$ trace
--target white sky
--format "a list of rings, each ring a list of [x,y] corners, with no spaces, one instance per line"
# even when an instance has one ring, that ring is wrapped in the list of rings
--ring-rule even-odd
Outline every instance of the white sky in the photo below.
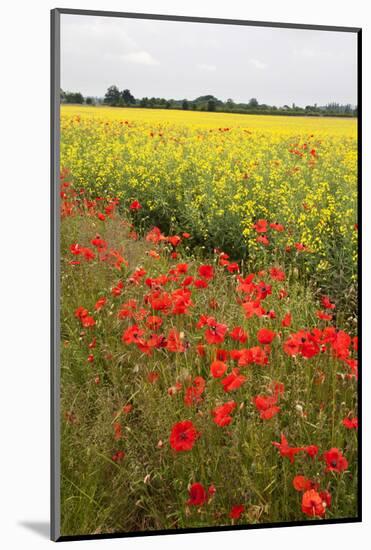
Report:
[[[64,90],[79,91],[84,95],[103,96],[110,85],[116,84],[120,90],[128,87],[135,97],[151,96],[179,99],[184,98],[193,99],[201,95],[212,94],[223,100],[230,98],[238,102],[246,102],[253,96],[261,103],[280,105],[295,103],[301,106],[316,103],[320,105],[333,102],[357,104],[357,39],[355,33],[319,31],[195,23],[70,15],[62,14],[61,19],[61,85]]]

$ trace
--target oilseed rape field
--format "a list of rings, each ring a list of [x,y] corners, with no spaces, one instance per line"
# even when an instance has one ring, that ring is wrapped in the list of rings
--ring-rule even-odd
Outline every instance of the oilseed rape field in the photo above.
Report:
[[[357,517],[358,481],[357,454],[357,347],[357,119],[349,118],[259,116],[155,109],[62,106],[60,155],[61,245],[61,474],[62,535],[136,532],[289,522],[308,522]]]

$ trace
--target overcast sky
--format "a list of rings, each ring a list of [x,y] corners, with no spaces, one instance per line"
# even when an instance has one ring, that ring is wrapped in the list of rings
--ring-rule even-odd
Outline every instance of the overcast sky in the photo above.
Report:
[[[193,99],[201,95],[211,94],[223,100],[230,98],[238,102],[246,102],[254,96],[261,103],[280,105],[295,103],[302,106],[316,103],[320,105],[333,101],[356,104],[357,54],[356,33],[317,31],[193,23],[70,15],[62,14],[61,19],[61,85],[63,90],[80,91],[83,95],[103,96],[110,85],[115,84],[121,89],[128,88],[135,97],[161,97],[179,99],[184,98]]]

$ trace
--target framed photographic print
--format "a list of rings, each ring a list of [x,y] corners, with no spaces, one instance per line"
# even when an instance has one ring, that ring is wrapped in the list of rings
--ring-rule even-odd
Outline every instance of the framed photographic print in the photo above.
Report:
[[[361,521],[361,481],[360,426],[361,374],[358,370],[360,326],[360,271],[361,29],[355,28],[56,9],[52,15],[52,539],[65,540]]]

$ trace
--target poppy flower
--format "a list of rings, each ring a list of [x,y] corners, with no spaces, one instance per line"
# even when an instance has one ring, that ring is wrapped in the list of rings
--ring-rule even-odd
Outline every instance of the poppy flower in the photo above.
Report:
[[[267,235],[259,235],[256,239],[257,242],[263,244],[264,246],[268,246],[269,244],[269,239],[265,236]]]
[[[200,279],[198,279],[194,281],[194,286],[199,289],[203,289],[208,287],[208,284],[206,280]]]
[[[129,206],[130,210],[132,210],[136,211],[141,209],[142,207],[138,200],[134,200]]]
[[[148,316],[146,320],[146,326],[152,330],[156,330],[160,328],[163,323],[163,319],[157,316]]]
[[[293,486],[296,491],[300,492],[307,491],[313,488],[312,485],[312,481],[306,478],[306,477],[302,475],[298,475],[293,478]]]
[[[222,427],[227,426],[231,423],[233,419],[230,413],[237,407],[237,403],[233,401],[230,401],[213,409],[211,412],[213,416],[213,420],[218,426]]]
[[[335,309],[335,307],[336,307],[334,303],[331,303],[330,298],[327,296],[322,296],[321,298],[321,302],[322,306],[326,309]]]
[[[272,446],[273,444],[279,451],[281,456],[289,458],[290,462],[293,464],[295,459],[295,455],[304,449],[297,447],[289,447],[287,439],[284,434],[281,433],[281,441],[280,443],[276,442],[272,442]]]
[[[305,491],[302,498],[302,509],[303,513],[311,517],[322,517],[325,513],[326,509],[323,503],[323,501],[319,493],[316,490],[312,489],[311,490]]]
[[[136,325],[132,325],[125,330],[122,336],[122,342],[126,344],[138,343],[140,339],[141,336],[143,336],[144,332],[143,330],[139,328],[139,326],[135,324]]]
[[[329,321],[332,320],[333,316],[330,314],[328,314],[320,310],[316,312],[316,315],[318,319],[323,320]]]
[[[117,451],[112,457],[112,461],[117,462],[121,462],[121,461],[125,456],[125,452],[123,451]]]
[[[244,513],[245,509],[244,505],[234,505],[231,510],[229,514],[229,517],[232,519],[236,519],[236,520],[240,519],[241,515]]]
[[[202,277],[209,280],[210,279],[212,279],[214,275],[214,270],[212,265],[201,265],[198,269],[198,274]]]
[[[107,301],[107,298],[103,297],[99,299],[98,299],[96,303],[95,304],[94,309],[98,311],[99,310],[104,306]]]
[[[326,463],[326,471],[332,471],[340,473],[348,468],[348,462],[346,458],[345,458],[340,450],[336,448],[332,448],[323,454],[323,457]]]
[[[230,392],[240,388],[241,386],[247,379],[244,375],[239,374],[239,369],[237,368],[233,368],[232,373],[224,378],[221,382],[222,382],[223,388],[225,392]]]
[[[217,349],[216,352],[216,360],[222,361],[226,361],[228,359],[229,355],[229,351],[224,349]]]
[[[179,236],[175,235],[176,236],[171,236],[167,237],[167,240],[174,248],[178,246],[181,241],[181,238]]]
[[[357,429],[358,427],[358,418],[356,417],[350,418],[348,417],[343,419],[342,424],[348,429]]]
[[[269,271],[270,277],[275,280],[280,281],[284,281],[286,277],[284,272],[278,268],[274,267],[272,267]]]
[[[260,418],[264,420],[268,420],[274,417],[280,411],[280,407],[277,406],[277,396],[270,396],[258,395],[252,399],[255,406],[260,413]]]
[[[183,344],[181,336],[179,332],[175,328],[170,330],[167,338],[166,349],[167,349],[172,352],[176,353],[180,353],[185,351],[185,347]]]
[[[206,383],[203,377],[197,375],[193,381],[192,385],[187,388],[185,393],[184,402],[186,406],[198,405],[202,400],[202,395],[205,389]]]
[[[205,489],[201,483],[193,483],[189,488],[188,493],[189,491],[189,499],[187,500],[187,504],[193,506],[202,506],[207,500],[208,499],[206,490]]]
[[[314,445],[310,445],[303,448],[303,449],[306,453],[306,454],[312,458],[316,458],[315,457],[318,453],[319,449],[318,446]]]
[[[223,362],[218,360],[214,360],[216,361],[213,361],[210,367],[211,375],[215,378],[221,378],[225,373],[227,369],[227,365]]]
[[[96,322],[94,318],[88,315],[89,316],[84,316],[81,320],[81,322],[84,328],[90,328],[96,325]]]
[[[225,324],[219,323],[213,318],[209,317],[206,322],[207,328],[205,335],[206,341],[210,344],[218,344],[223,342],[228,328]]]
[[[266,233],[268,229],[268,224],[267,220],[263,219],[259,219],[253,226],[254,229],[259,233]]]
[[[275,222],[273,222],[269,224],[270,228],[278,232],[283,232],[284,230],[284,226],[282,224]]]
[[[233,329],[229,334],[230,338],[235,341],[242,343],[245,343],[248,338],[247,334],[242,327],[238,326],[237,326],[233,328]]]
[[[197,439],[200,435],[197,431],[193,423],[189,420],[185,420],[177,423],[173,427],[170,436],[169,441],[172,448],[174,450],[177,452],[187,451],[191,451]]]
[[[269,344],[272,342],[276,335],[276,333],[268,329],[263,328],[258,330],[257,337],[260,344]]]
[[[290,327],[292,322],[292,317],[290,312],[288,312],[282,320],[281,322],[281,326],[285,328]]]

